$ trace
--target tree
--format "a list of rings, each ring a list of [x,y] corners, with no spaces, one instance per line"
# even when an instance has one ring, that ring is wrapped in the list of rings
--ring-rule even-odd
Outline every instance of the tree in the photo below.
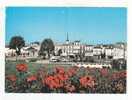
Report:
[[[23,38],[24,37],[19,36],[16,36],[12,37],[9,44],[9,48],[11,49],[15,49],[16,50],[16,54],[19,55],[21,54],[21,48],[25,46],[25,42]]]
[[[58,51],[58,55],[59,57],[62,53],[62,49],[59,49]]]
[[[101,59],[105,59],[106,55],[105,53],[101,53]]]
[[[125,59],[117,59],[119,60],[114,60],[111,62],[112,68],[119,70],[122,69],[126,69],[127,65],[127,63]]]
[[[52,40],[48,38],[46,40],[45,38],[41,44],[40,50],[39,51],[39,55],[43,56],[44,58],[46,56],[46,52],[48,54],[48,58],[50,58],[50,54],[53,54],[54,48],[54,44]]]

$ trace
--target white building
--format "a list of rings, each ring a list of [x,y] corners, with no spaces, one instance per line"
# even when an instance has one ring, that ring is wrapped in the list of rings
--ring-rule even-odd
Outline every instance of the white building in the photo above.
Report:
[[[120,48],[116,48],[116,46],[113,50],[114,54],[113,52],[113,59],[123,59],[124,57],[124,49]]]
[[[92,45],[86,45],[84,46],[85,50],[84,48],[85,56],[88,57],[92,57],[93,55],[93,50],[94,46]]]
[[[93,55],[101,55],[102,51],[102,48],[100,47],[94,47],[93,50]]]
[[[127,53],[126,44],[124,43],[118,43],[114,45],[113,52],[113,59],[127,59]]]
[[[5,56],[8,57],[15,56],[16,55],[16,51],[13,49],[11,49],[7,47],[5,49]]]
[[[65,56],[71,55],[75,55],[79,54],[83,52],[83,47],[80,43],[80,41],[69,42],[67,41],[66,43],[60,44],[55,44],[55,54],[58,54],[58,52],[61,48],[62,52],[62,55],[67,55]]]
[[[40,49],[40,45],[35,43],[32,43],[28,45],[27,46],[22,48],[22,49],[25,54],[25,56],[34,57],[38,57],[38,53]]]
[[[104,54],[106,59],[120,59],[125,58],[126,60],[127,56],[126,45],[117,43],[118,44],[110,45],[95,45],[97,46],[89,45],[81,44],[80,41],[68,42],[68,41],[64,44],[59,44],[55,45],[55,53],[57,53],[60,48],[62,50],[62,54],[67,56],[70,55],[75,55],[84,54],[85,57],[91,57],[93,56],[94,58],[101,59],[101,55]]]
[[[38,53],[40,49],[40,45],[35,44],[31,43],[33,44],[30,44],[22,48],[21,49],[21,54],[18,56],[25,57],[37,57],[38,55]],[[11,57],[16,56],[16,50],[15,49],[11,49],[8,47],[6,47],[5,50],[5,56],[7,57]]]
[[[108,47],[105,48],[105,58],[108,59],[112,59],[113,57],[114,52],[113,47],[108,46]]]

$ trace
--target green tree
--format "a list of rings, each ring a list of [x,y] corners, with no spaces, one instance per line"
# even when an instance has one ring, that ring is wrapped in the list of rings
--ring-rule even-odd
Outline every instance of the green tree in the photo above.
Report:
[[[24,37],[19,36],[16,36],[12,37],[9,44],[9,48],[11,49],[15,49],[16,50],[16,54],[19,55],[21,54],[21,48],[25,46],[25,42],[23,38]]]
[[[50,58],[50,54],[53,54],[54,50],[54,44],[52,40],[48,38],[46,40],[45,38],[41,44],[40,50],[39,51],[39,55],[44,57],[45,59],[46,53],[48,54],[48,58]]]
[[[62,53],[62,49],[59,49],[58,51],[58,55],[59,57]]]

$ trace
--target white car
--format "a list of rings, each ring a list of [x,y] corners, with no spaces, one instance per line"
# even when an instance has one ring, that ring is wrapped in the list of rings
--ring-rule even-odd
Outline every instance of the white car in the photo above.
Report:
[[[61,58],[63,59],[60,59],[60,61],[64,62],[68,62],[69,60],[65,58]]]
[[[51,62],[55,62],[59,61],[59,57],[57,56],[53,56],[48,60]]]

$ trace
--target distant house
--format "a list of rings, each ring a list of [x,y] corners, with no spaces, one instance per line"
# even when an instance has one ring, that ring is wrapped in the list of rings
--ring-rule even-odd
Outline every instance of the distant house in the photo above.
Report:
[[[29,44],[22,48],[21,49],[21,54],[18,56],[23,57],[37,57],[38,56],[39,48],[40,50],[40,45],[39,44],[35,42],[36,43],[33,43]],[[10,49],[10,48],[6,46],[5,49],[5,56],[7,57],[11,57],[16,56],[16,50],[12,49]]]
[[[127,55],[126,44],[122,43],[118,43],[114,45],[113,52],[113,59],[127,59]]]
[[[39,44],[35,42],[36,43],[32,43],[28,45],[27,46],[22,48],[23,52],[25,52],[25,56],[32,57],[38,57],[38,53],[40,48],[40,44]]]
[[[113,59],[114,49],[113,51],[113,46],[110,46],[110,45],[106,47],[105,50],[105,58],[108,59]]]
[[[124,49],[115,47],[113,50],[114,54],[113,52],[113,59],[119,59],[124,58]]]
[[[84,51],[85,61],[93,61],[93,50],[94,46],[92,45],[86,45],[88,44],[84,45]]]
[[[8,57],[16,56],[16,51],[13,49],[11,49],[7,47],[5,49],[5,56]]]
[[[80,41],[69,42],[67,41],[66,43],[60,44],[55,44],[55,53],[56,55],[61,48],[62,52],[62,55],[70,56],[71,55],[77,55],[81,53],[82,51],[83,53],[83,46],[81,46]]]
[[[33,57],[37,57],[38,55],[38,50],[37,49],[33,47],[30,47],[25,50],[28,51],[29,55],[29,56]]]
[[[100,46],[95,46],[93,49],[93,55],[95,59],[101,59],[102,49]]]

